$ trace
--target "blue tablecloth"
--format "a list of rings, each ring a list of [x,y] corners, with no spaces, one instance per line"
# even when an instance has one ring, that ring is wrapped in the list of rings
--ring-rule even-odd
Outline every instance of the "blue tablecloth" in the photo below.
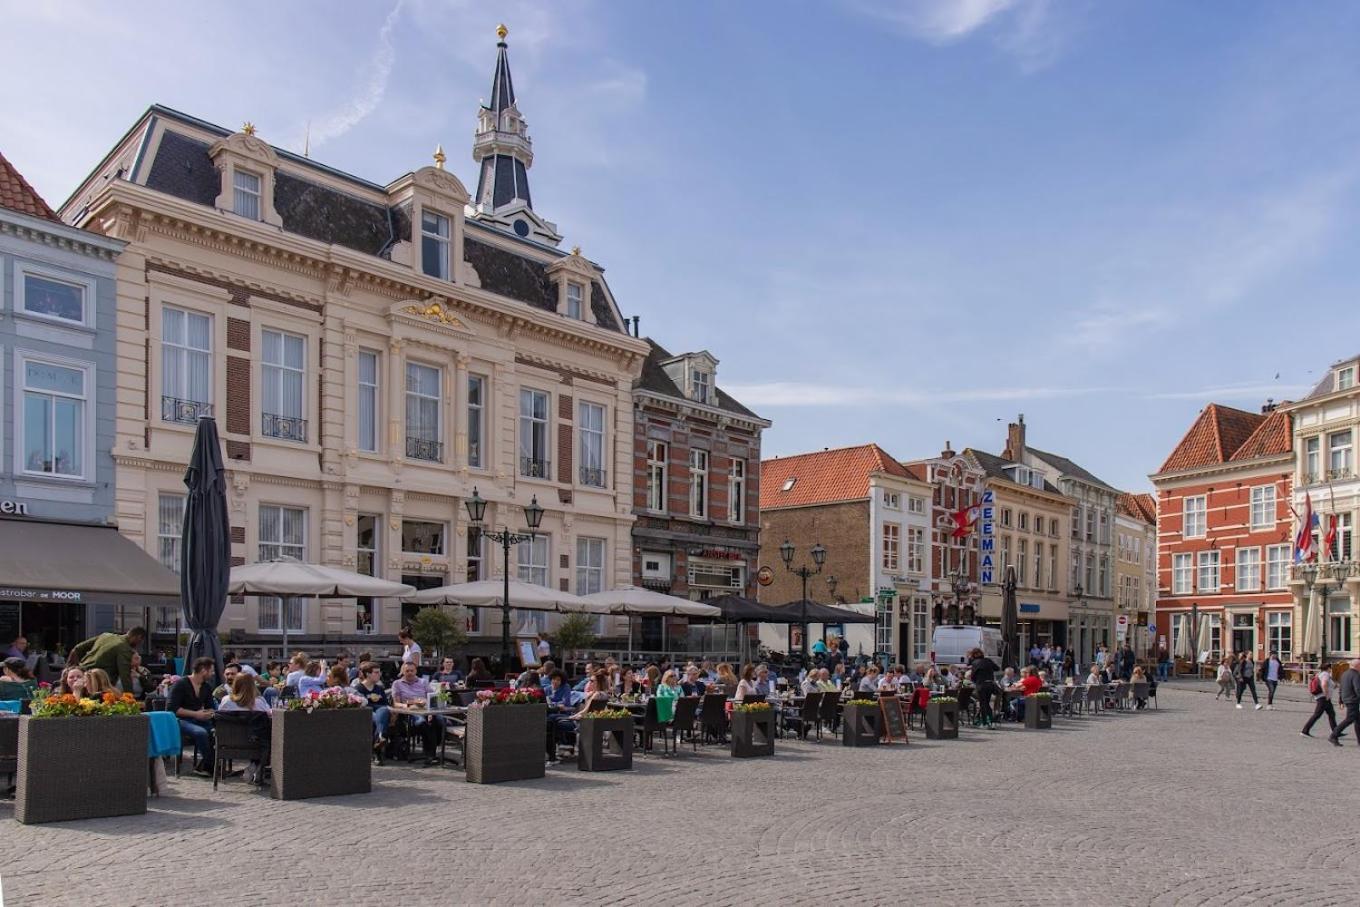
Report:
[[[22,707],[22,700],[0,700],[0,711],[5,711],[20,714]]]
[[[152,757],[177,755],[181,750],[181,744],[179,722],[174,714],[163,711],[145,712],[150,722],[150,731],[148,737],[148,756]]]

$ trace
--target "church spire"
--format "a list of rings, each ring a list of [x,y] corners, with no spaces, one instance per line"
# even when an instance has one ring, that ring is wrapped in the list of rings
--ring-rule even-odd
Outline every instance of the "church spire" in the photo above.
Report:
[[[508,229],[521,237],[556,245],[562,240],[554,225],[544,220],[533,211],[527,175],[533,159],[532,142],[527,132],[527,125],[517,106],[508,59],[506,37],[509,31],[503,24],[497,27],[498,49],[489,102],[480,107],[472,157],[480,165],[479,183],[474,200],[475,216],[478,220]]]

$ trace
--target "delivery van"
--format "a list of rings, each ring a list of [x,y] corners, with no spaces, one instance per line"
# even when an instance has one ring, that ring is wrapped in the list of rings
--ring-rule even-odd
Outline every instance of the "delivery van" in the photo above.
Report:
[[[937,627],[934,632],[932,648],[932,661],[937,664],[965,664],[968,660],[968,653],[977,647],[1000,667],[1003,648],[1002,634],[998,628],[966,625],[946,625]]]

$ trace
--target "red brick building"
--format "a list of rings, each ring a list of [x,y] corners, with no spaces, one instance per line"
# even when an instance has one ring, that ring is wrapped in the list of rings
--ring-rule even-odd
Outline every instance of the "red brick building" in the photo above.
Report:
[[[914,474],[932,487],[932,559],[930,591],[933,604],[932,617],[935,624],[975,623],[981,605],[980,567],[985,553],[995,559],[994,539],[991,528],[994,514],[983,509],[986,473],[976,462],[950,448],[949,442],[938,457],[903,464]],[[962,534],[955,535],[956,522],[961,516],[969,521]],[[1001,582],[997,576],[984,581]]]
[[[1226,652],[1250,651],[1255,658],[1272,649],[1290,661],[1299,642],[1293,626],[1295,600],[1289,589],[1292,519],[1289,507],[1294,462],[1289,414],[1268,407],[1256,414],[1215,403],[1206,407],[1152,479],[1157,491],[1158,566],[1157,641],[1178,654],[1182,633],[1194,632],[1193,647],[1197,659],[1206,649],[1214,660]],[[1189,630],[1193,613],[1198,615],[1203,629]]]
[[[753,597],[760,541],[760,433],[771,425],[721,390],[716,383],[717,360],[706,351],[673,355],[649,339],[651,349],[634,389],[634,484],[633,572],[635,585],[695,599],[734,593]],[[660,647],[660,618],[640,620],[645,648],[652,633]]]

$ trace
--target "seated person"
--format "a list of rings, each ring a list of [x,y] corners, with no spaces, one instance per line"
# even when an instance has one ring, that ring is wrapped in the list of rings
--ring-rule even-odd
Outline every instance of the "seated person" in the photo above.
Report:
[[[817,686],[818,691],[825,693],[834,693],[838,691],[838,687],[832,678],[831,672],[827,668],[823,668],[818,671]]]
[[[390,701],[381,681],[381,668],[377,663],[370,661],[360,662],[357,676],[352,688],[359,695],[366,699],[372,712],[374,743],[374,750],[380,750],[387,742],[386,736],[390,721]]]
[[[545,659],[536,670],[539,677],[541,687],[546,691],[549,685],[551,672],[556,669],[555,663],[550,659]]]
[[[703,678],[700,669],[692,664],[686,669],[685,680],[680,684],[685,696],[701,696],[706,693],[708,684]]]
[[[337,663],[331,667],[326,680],[326,686],[333,688],[343,688],[349,685],[349,671],[347,666],[342,663]]]
[[[768,697],[776,692],[775,682],[771,679],[768,665],[762,664],[757,667],[755,674],[755,688],[757,694]],[[810,672],[810,677],[814,672]]]
[[[1038,677],[1038,672],[1031,666],[1021,667],[1021,675],[1019,680],[1008,688],[1009,691],[1023,694],[1011,699],[1011,705],[1017,721],[1023,721],[1025,714],[1025,697],[1039,692],[1043,686],[1042,680]]]
[[[820,676],[820,669],[811,669],[805,675],[799,686],[800,691],[803,696],[816,692],[820,692],[818,684],[818,680]]]
[[[258,693],[258,686],[255,676],[239,670],[234,679],[230,693],[219,702],[217,709],[219,713],[240,712],[256,712],[268,715],[272,709]],[[244,772],[244,780],[248,783],[257,783],[261,769],[260,760],[251,760]],[[270,724],[265,720],[252,725],[265,747],[267,754],[270,732]]]
[[[1140,666],[1135,666],[1130,679],[1130,683],[1135,684],[1148,682],[1144,669]],[[1146,707],[1148,703],[1148,698],[1144,696],[1135,699],[1135,709],[1142,709]]]
[[[864,676],[860,681],[858,685],[857,690],[861,692],[875,692],[878,686],[880,675],[880,670],[876,664],[870,664],[867,669]]]
[[[154,690],[149,670],[143,664],[141,652],[133,651],[130,672],[133,688],[131,692],[138,701],[144,700],[146,696]]]
[[[213,694],[214,698],[219,701],[228,698],[233,688],[235,678],[242,672],[239,663],[233,661],[227,663],[223,670],[223,683],[214,689]]]
[[[539,675],[537,671],[530,668],[523,671],[516,680],[515,685],[518,688],[541,687]]]
[[[433,680],[448,684],[457,684],[463,681],[463,673],[457,669],[455,659],[451,657],[444,657],[441,662],[439,671],[435,674]]]
[[[657,717],[660,722],[670,722],[674,717],[675,703],[683,694],[675,669],[668,669],[661,677],[656,689],[655,696],[657,700]],[[755,685],[759,692],[759,679]]]
[[[746,698],[758,695],[755,683],[755,669],[753,665],[748,663],[742,669],[734,694],[735,701],[744,702]],[[815,672],[810,671],[808,675],[810,679]],[[815,681],[813,681],[813,689],[815,689]]]
[[[193,662],[191,673],[179,679],[171,689],[168,698],[167,709],[179,719],[181,732],[193,741],[197,758],[193,770],[196,775],[211,776],[214,759],[214,746],[211,731],[211,723],[214,713],[214,704],[210,679],[216,668],[214,658],[200,657]]]
[[[107,672],[99,668],[92,668],[85,673],[86,696],[93,699],[100,699],[104,693],[117,693],[112,681]]]
[[[417,675],[417,665],[412,661],[406,661],[402,663],[400,678],[394,682],[391,693],[393,701],[398,704],[413,704],[421,706],[427,705],[430,692],[429,682]],[[419,728],[421,732],[425,766],[438,764],[438,759],[435,755],[445,723],[442,717],[437,715],[405,715],[401,717],[412,727]]]
[[[584,672],[582,678],[573,685],[574,692],[582,692],[593,677],[597,667],[593,662],[587,662],[584,666]]]
[[[3,678],[0,682],[0,700],[31,700],[37,688],[36,680],[32,676],[27,667],[26,659],[18,657],[5,658],[3,665]]]
[[[296,652],[289,661],[288,666],[288,671],[285,677],[285,686],[297,687],[302,677],[305,676],[305,670],[310,660],[306,654],[302,652]]]
[[[469,689],[475,688],[479,685],[490,686],[494,679],[492,675],[481,658],[473,658],[466,679],[466,684]]]
[[[87,697],[85,672],[77,666],[71,665],[63,670],[59,683],[57,693],[62,694],[70,694],[80,698]]]
[[[305,665],[304,672],[298,679],[296,684],[299,696],[307,696],[314,691],[318,693],[326,687],[321,675],[321,665],[319,661],[311,660]]]
[[[1105,682],[1102,677],[1099,666],[1093,663],[1089,668],[1089,672],[1085,680],[1086,685],[1099,685]]]

